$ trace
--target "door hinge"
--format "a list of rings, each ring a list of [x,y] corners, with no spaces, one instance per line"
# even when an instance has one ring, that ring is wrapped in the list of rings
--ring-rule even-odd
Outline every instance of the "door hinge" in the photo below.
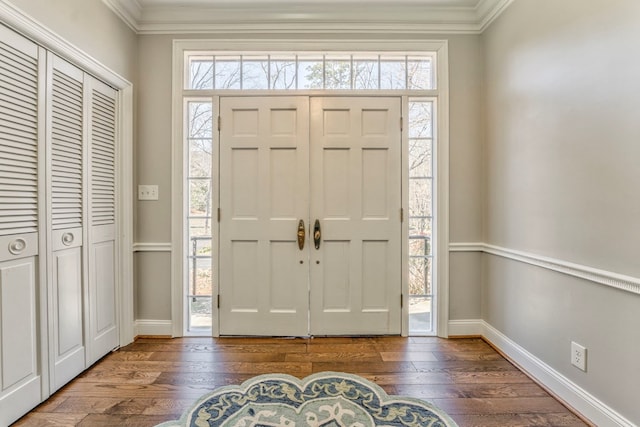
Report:
[[[404,222],[404,209],[402,208],[400,208],[400,219],[401,223]]]
[[[217,221],[220,222],[221,220],[221,210],[219,207],[217,210]]]
[[[217,128],[219,132],[221,129],[221,116],[218,116],[217,121]]]
[[[217,295],[217,307],[219,310],[220,306],[220,295]]]
[[[400,120],[400,130],[403,131],[403,117],[401,117]]]

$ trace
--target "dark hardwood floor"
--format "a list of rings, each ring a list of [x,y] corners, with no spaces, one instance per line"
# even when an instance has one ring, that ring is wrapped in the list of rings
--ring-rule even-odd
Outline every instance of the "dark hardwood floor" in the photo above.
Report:
[[[200,396],[222,385],[237,384],[256,375],[275,372],[286,373],[302,378],[312,373],[331,370],[357,374],[376,382],[390,394],[406,395],[430,401],[446,411],[461,426],[586,426],[581,420],[505,359],[484,341],[476,338],[446,340],[429,337],[420,338],[379,337],[375,338],[323,338],[305,339],[227,338],[139,339],[132,344],[106,357],[15,424],[19,426],[150,426],[176,418]]]

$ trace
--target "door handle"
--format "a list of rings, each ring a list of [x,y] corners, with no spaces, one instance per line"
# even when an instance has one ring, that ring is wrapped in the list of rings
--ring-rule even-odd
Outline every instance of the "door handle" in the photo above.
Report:
[[[314,226],[313,236],[314,240],[315,249],[319,249],[320,247],[321,235],[321,231],[320,224],[319,220],[316,220]]]
[[[304,222],[302,219],[299,222],[297,232],[297,236],[298,246],[300,250],[303,250],[304,248],[306,234]]]

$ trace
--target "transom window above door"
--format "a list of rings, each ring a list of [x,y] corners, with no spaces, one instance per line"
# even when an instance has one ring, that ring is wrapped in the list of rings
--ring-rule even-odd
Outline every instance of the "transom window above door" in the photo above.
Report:
[[[184,87],[188,90],[431,90],[435,89],[435,56],[427,54],[361,52],[357,54],[335,52],[327,53],[322,52],[253,54],[232,54],[221,52],[194,53],[188,52],[185,61],[186,66]]]

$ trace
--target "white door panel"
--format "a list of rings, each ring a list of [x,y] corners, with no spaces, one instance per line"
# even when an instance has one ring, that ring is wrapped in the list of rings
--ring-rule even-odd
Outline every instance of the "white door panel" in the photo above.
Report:
[[[44,91],[46,76],[46,52],[30,41],[0,24],[0,60],[3,70],[0,74],[1,97],[0,102],[0,219],[0,425],[8,425],[41,402],[46,393],[46,352],[47,342],[45,329],[46,321],[45,281],[41,271],[44,266],[42,248],[43,204],[39,196],[44,190],[44,124]]]
[[[311,99],[311,220],[319,220],[322,236],[319,250],[312,249],[311,258],[310,291],[311,335],[358,334],[399,334],[401,330],[401,227],[400,218],[401,196],[401,139],[400,120],[401,104],[399,98],[382,98],[325,97]]]
[[[308,218],[308,97],[259,98],[221,98],[220,111],[222,119],[220,157],[220,202],[221,212],[220,235],[220,333],[224,335],[264,335],[291,336],[308,335],[308,253],[297,247],[297,232],[299,220]]]
[[[89,325],[90,323],[91,352],[88,363],[93,363],[117,347],[118,339],[115,293],[115,247],[113,238],[102,242],[93,242],[89,255],[91,270],[89,279],[90,287],[90,300],[91,308]]]
[[[54,346],[50,355],[53,368],[51,375],[51,392],[55,391],[61,387],[85,369],[85,350],[83,332],[83,287],[81,266],[82,262],[82,250],[80,246],[69,249],[58,250],[52,253],[52,280],[50,284],[52,299],[53,321],[50,325],[53,335],[52,342]]]
[[[41,402],[40,384],[41,378],[38,367],[38,362],[36,298],[37,290],[36,267],[37,257],[29,257],[0,263],[0,425],[7,425]]]
[[[49,238],[47,242],[48,277],[49,285],[49,339],[50,392],[53,393],[86,368],[86,350],[84,334],[85,289],[82,275],[83,255],[84,171],[85,139],[84,100],[84,72],[49,52],[47,72],[49,102],[47,106],[47,201]]]
[[[116,91],[103,83],[88,77],[86,94],[90,120],[88,124],[88,189],[87,242],[88,266],[87,271],[89,311],[87,330],[88,334],[87,340],[88,348],[87,364],[90,365],[118,346],[119,339],[118,332],[116,298],[116,177],[116,129],[117,125],[116,114],[117,110]]]

